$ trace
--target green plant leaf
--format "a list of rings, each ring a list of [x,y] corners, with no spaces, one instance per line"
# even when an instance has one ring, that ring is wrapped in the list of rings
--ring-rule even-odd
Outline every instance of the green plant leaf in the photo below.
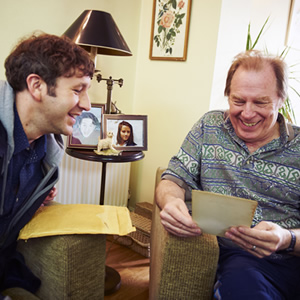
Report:
[[[292,123],[296,121],[295,116],[293,108],[289,97],[287,97],[282,108],[278,110],[288,121]],[[246,51],[253,50],[257,44],[262,35],[262,34],[269,19],[269,16],[264,23],[257,37],[256,38],[254,43],[252,43],[251,30],[251,25],[249,22],[248,27],[246,46]],[[290,49],[290,47],[285,47],[279,56],[283,59],[285,59]],[[296,89],[291,86],[289,86],[296,94],[300,99],[300,94]],[[268,50],[266,46],[264,50],[264,51],[267,55],[268,54]],[[296,78],[292,78],[292,80],[293,79],[297,81],[299,80]],[[291,79],[291,78],[291,77],[288,78]]]
[[[269,19],[269,17],[268,17],[262,27],[256,39],[251,48],[251,50],[254,49],[260,38],[267,23]]]
[[[172,0],[171,3],[173,8],[176,9],[177,7],[177,0]]]
[[[172,36],[176,36],[176,33],[174,29],[172,27],[169,31],[169,32]]]
[[[280,54],[279,57],[282,57],[280,58],[285,59],[290,49],[290,47],[286,46]]]
[[[171,2],[170,0],[169,3],[164,4],[163,7],[163,12],[167,11],[168,9],[168,4],[172,3]]]
[[[294,87],[290,86],[291,89],[296,93],[299,98],[300,98],[300,94]]]
[[[252,42],[250,30],[250,24],[249,22],[248,29],[247,38],[246,47],[246,51],[249,51],[252,47]]]
[[[287,97],[282,108],[278,110],[290,123],[293,123],[293,120],[295,120],[295,116],[294,111],[292,107],[291,102],[289,97]]]

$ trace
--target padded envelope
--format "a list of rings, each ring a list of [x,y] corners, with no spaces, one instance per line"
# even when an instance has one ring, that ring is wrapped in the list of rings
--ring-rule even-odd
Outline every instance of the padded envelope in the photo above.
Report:
[[[129,211],[126,207],[122,207],[102,205],[80,204],[65,204],[60,205],[53,205],[40,207],[28,224],[20,231],[19,239],[26,239],[47,236],[74,234],[110,234],[125,235],[136,230],[134,229],[131,222]]]

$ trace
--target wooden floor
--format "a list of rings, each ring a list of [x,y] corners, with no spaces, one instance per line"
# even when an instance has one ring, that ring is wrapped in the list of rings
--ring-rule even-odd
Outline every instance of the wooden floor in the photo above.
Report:
[[[104,297],[105,300],[119,300],[149,300],[149,269],[150,259],[145,257],[126,247],[122,245],[115,243],[111,237],[108,237],[106,244],[107,254],[106,261],[106,265],[113,268],[118,271],[121,277],[121,286],[119,290],[110,295]]]

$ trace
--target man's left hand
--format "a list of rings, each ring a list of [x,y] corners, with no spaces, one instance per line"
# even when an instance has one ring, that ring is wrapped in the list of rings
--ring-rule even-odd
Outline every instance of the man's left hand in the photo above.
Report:
[[[261,258],[268,256],[277,251],[285,249],[290,245],[291,239],[291,235],[289,231],[285,229],[274,223],[270,222],[262,221],[253,228],[249,228],[244,226],[232,227],[225,233],[225,236],[234,242],[245,250],[258,257]]]
[[[48,202],[50,202],[55,198],[57,194],[57,190],[55,186],[51,189],[51,190],[47,197],[45,199],[42,205],[46,205],[50,203]]]

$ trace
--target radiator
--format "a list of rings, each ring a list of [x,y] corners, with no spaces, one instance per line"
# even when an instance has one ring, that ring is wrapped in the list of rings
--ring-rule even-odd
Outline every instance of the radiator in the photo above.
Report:
[[[56,185],[58,194],[55,199],[55,201],[65,204],[99,204],[100,200],[101,175],[102,171],[102,163],[98,162],[92,162],[74,158],[65,153],[60,168],[60,174],[58,183]],[[127,206],[129,195],[129,185],[130,169],[131,163],[107,163],[106,168],[106,179],[105,190],[104,205]]]

